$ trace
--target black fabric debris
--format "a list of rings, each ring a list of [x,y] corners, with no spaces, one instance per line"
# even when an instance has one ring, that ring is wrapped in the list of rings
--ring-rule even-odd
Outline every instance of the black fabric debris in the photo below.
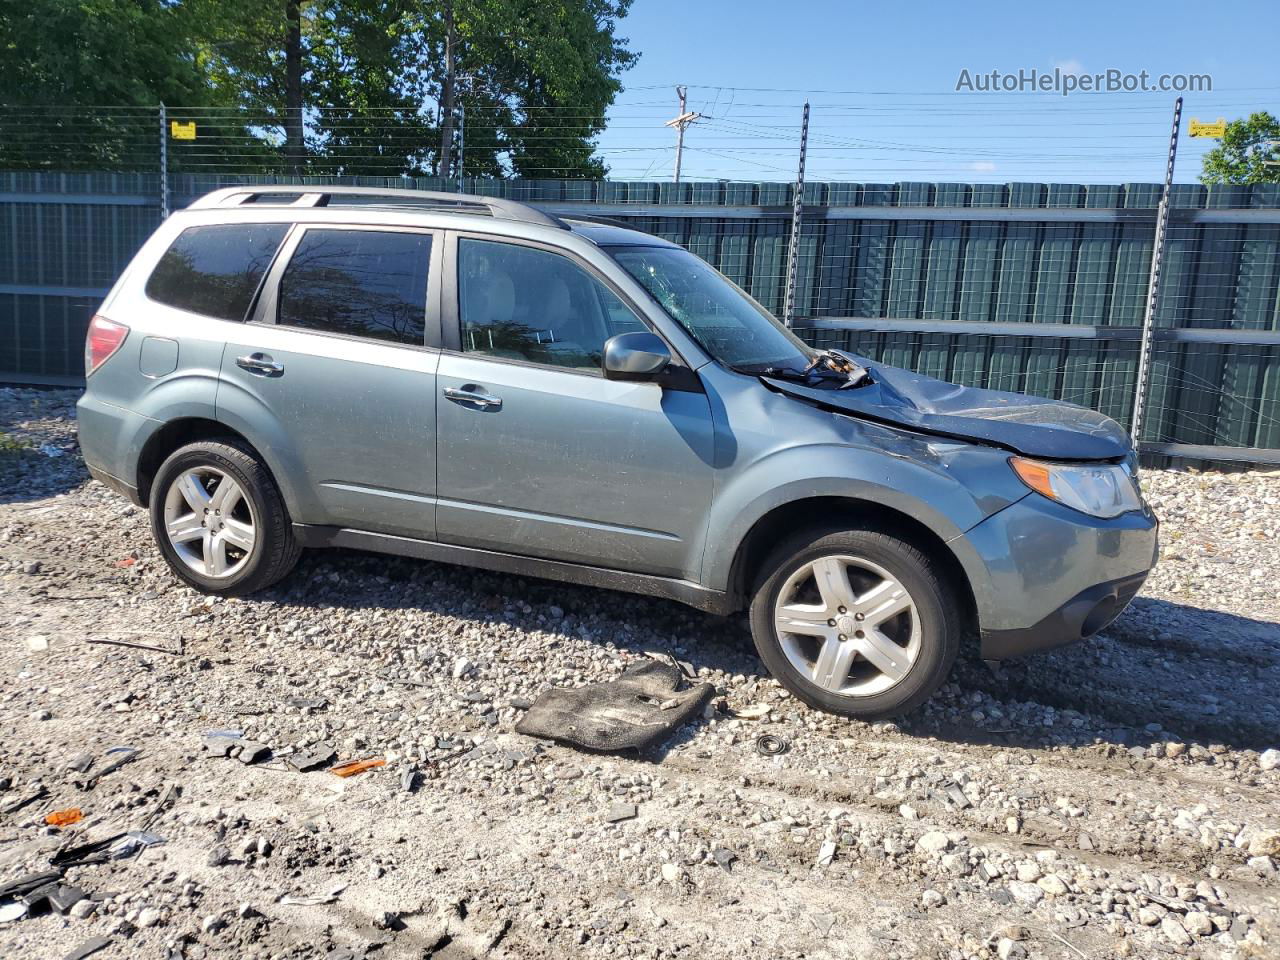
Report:
[[[574,688],[553,688],[540,695],[516,726],[516,731],[526,735],[545,738],[594,751],[610,752],[630,749],[643,750],[661,741],[699,713],[715,691],[710,683],[702,683],[680,691],[682,675],[678,667],[655,661],[646,661],[629,666],[618,680]]]

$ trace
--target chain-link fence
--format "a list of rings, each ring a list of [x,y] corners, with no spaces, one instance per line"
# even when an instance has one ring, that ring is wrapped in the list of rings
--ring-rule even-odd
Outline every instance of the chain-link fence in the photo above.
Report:
[[[165,213],[218,186],[244,182],[341,183],[484,193],[529,202],[564,215],[608,216],[681,244],[714,264],[781,316],[791,292],[796,327],[807,339],[956,381],[1057,397],[1094,407],[1128,425],[1133,415],[1161,184],[806,182],[797,220],[792,183],[703,180],[692,182],[472,177],[451,179],[429,176],[437,132],[419,120],[372,116],[325,117],[326,140],[310,130],[299,177],[278,123],[237,112],[136,109],[84,112],[0,107],[0,164],[25,168],[0,174],[0,378],[75,382],[85,322],[102,294]],[[1160,292],[1151,316],[1147,410],[1141,436],[1146,453],[1218,461],[1280,463],[1280,185],[1225,187],[1172,186]],[[798,245],[794,281],[787,266],[793,231]],[[485,132],[467,126],[467,156]],[[496,156],[491,143],[475,156]]]

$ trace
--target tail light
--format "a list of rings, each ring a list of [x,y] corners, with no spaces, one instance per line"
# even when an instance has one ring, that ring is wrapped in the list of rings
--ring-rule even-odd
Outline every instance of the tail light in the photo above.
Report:
[[[87,377],[119,349],[126,339],[129,330],[127,326],[112,321],[100,315],[95,315],[90,322],[85,344],[85,373]]]

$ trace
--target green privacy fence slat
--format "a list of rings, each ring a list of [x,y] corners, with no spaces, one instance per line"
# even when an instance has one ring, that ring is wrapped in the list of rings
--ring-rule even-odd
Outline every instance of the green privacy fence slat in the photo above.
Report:
[[[1152,247],[1153,215],[1160,188],[1154,184],[1043,184],[809,183],[805,185],[806,219],[800,236],[796,296],[799,316],[962,320],[1136,327],[1142,323]],[[155,174],[0,172],[0,372],[50,377],[79,375],[82,336],[97,299],[41,292],[105,290],[159,222],[160,177]],[[464,191],[538,202],[675,205],[662,216],[630,216],[614,207],[607,214],[691,248],[779,313],[785,292],[791,183],[551,181],[467,179]],[[1057,396],[1094,406],[1126,423],[1131,412],[1137,348],[1136,342],[900,333],[861,335],[847,345],[885,361],[965,382]],[[1280,348],[1237,345],[1208,346],[1160,342],[1154,352],[1148,429],[1151,440],[1271,447],[1280,446]],[[1175,222],[1169,230],[1157,326],[1280,330],[1280,225],[1237,222]],[[349,183],[362,186],[457,190],[458,182],[427,177],[296,178],[283,176],[179,174],[168,179],[174,207],[220,186],[238,183]],[[1280,208],[1280,185],[1216,186],[1177,184],[1170,199],[1175,210],[1247,210]],[[1129,210],[1118,222],[1015,222],[981,218],[984,209]],[[823,206],[897,208],[911,219],[823,219]],[[678,208],[767,207],[766,216],[685,216]],[[930,216],[938,207],[973,211],[965,220]],[[849,341],[839,330],[822,332],[834,344]]]

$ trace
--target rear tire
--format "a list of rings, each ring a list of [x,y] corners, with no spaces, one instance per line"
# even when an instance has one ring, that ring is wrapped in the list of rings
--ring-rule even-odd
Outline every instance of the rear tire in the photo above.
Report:
[[[231,439],[198,441],[177,449],[161,465],[151,489],[150,511],[154,538],[171,569],[181,579],[201,592],[219,595],[245,595],[272,585],[290,572],[302,551],[293,533],[291,520],[275,481],[250,448]]]
[[[766,562],[750,608],[751,628],[757,651],[772,675],[800,700],[822,710],[867,721],[908,713],[928,699],[944,681],[958,653],[962,619],[958,603],[941,569],[911,543],[890,532],[874,530],[818,531],[803,533],[782,544]]]

